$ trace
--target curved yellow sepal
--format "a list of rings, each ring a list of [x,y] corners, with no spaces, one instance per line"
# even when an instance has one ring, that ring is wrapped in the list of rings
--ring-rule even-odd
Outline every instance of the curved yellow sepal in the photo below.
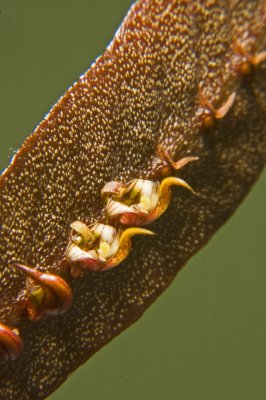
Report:
[[[226,101],[219,109],[215,110],[214,111],[214,115],[216,119],[220,119],[224,118],[233,105],[235,101],[236,96],[236,92],[233,92],[228,98]]]
[[[176,185],[176,186],[180,186],[187,189],[193,193],[193,194],[197,194],[196,193],[188,183],[181,179],[176,177],[167,177],[161,182],[160,187],[160,191],[159,200],[157,205],[151,213],[150,213],[145,222],[145,224],[151,223],[153,221],[159,218],[166,210],[167,209],[171,199],[171,186]]]
[[[259,53],[252,57],[251,55],[251,60],[252,64],[256,66],[261,63],[261,62],[266,60],[266,51],[263,51]]]
[[[195,192],[189,184],[183,180],[179,178],[175,177],[168,177],[164,179],[163,180],[160,185],[160,187],[161,197],[166,197],[168,193],[168,190],[170,193],[170,187],[174,185],[183,187],[189,190],[194,194],[195,194]]]
[[[131,249],[131,238],[136,235],[154,235],[154,232],[151,231],[143,228],[135,227],[131,227],[123,231],[120,237],[119,242],[119,248],[116,254],[111,258],[107,261],[102,270],[107,270],[116,266],[122,262],[128,255]]]

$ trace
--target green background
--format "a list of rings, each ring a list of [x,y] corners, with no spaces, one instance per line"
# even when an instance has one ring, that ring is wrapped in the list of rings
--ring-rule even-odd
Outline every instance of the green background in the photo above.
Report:
[[[104,400],[163,399],[202,400],[262,400],[266,398],[266,296],[265,292],[266,274],[266,248],[265,244],[266,224],[265,206],[266,194],[266,173],[227,225],[222,228],[205,249],[195,256],[183,270],[170,288],[146,313],[142,319],[94,356],[87,364],[74,373],[70,379],[49,398],[53,400],[82,399]],[[5,168],[13,154],[70,84],[76,80],[104,50],[110,41],[132,2],[128,0],[0,0],[0,133],[1,137],[0,168]]]

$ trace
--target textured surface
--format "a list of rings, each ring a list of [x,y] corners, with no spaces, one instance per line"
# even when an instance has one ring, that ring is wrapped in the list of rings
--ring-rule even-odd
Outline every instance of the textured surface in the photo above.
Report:
[[[205,43],[204,34],[197,30],[192,14],[182,15],[181,9],[175,10],[181,21],[172,24],[174,33],[183,25],[188,26],[191,39],[190,45],[184,46],[187,56],[180,56],[173,67],[167,58],[174,59],[177,36],[168,41],[169,31],[150,40],[148,48],[155,48],[155,40],[161,44],[150,62],[159,67],[151,69],[139,62],[138,68],[129,68],[130,75],[143,70],[142,75],[135,79],[131,76],[123,81],[125,86],[121,92],[117,83],[123,69],[128,68],[117,45],[112,65],[108,65],[109,54],[105,56],[99,68],[100,74],[107,75],[97,87],[92,99],[97,106],[97,98],[101,99],[100,104],[107,107],[104,113],[87,106],[94,114],[83,123],[79,122],[79,144],[84,143],[84,163],[82,163],[82,152],[72,147],[57,155],[46,154],[45,170],[42,170],[42,180],[36,178],[39,197],[20,185],[21,196],[17,196],[17,187],[10,176],[2,192],[6,202],[1,214],[4,222],[3,243],[10,236],[6,258],[11,264],[14,260],[31,263],[38,262],[54,268],[59,268],[53,261],[55,256],[62,254],[66,241],[69,222],[78,217],[92,221],[99,213],[97,197],[101,186],[108,180],[122,177],[126,179],[147,175],[156,144],[159,138],[178,158],[189,150],[194,154],[201,156],[201,162],[186,169],[186,177],[202,195],[207,195],[209,200],[196,199],[186,194],[178,195],[168,215],[154,225],[154,229],[161,233],[163,228],[168,235],[159,234],[156,240],[137,240],[133,250],[139,262],[136,266],[132,256],[124,266],[103,276],[88,277],[82,282],[76,282],[76,304],[83,319],[83,326],[78,327],[75,336],[79,338],[78,344],[74,339],[71,345],[78,352],[93,339],[90,330],[83,331],[84,327],[93,326],[92,330],[97,330],[97,339],[108,339],[122,325],[110,323],[118,299],[122,302],[116,309],[119,314],[120,323],[129,323],[142,312],[142,300],[148,303],[171,280],[178,268],[191,253],[206,240],[211,232],[226,218],[245,192],[263,163],[265,147],[263,125],[265,118],[264,90],[261,86],[263,67],[259,70],[253,80],[239,90],[236,105],[226,120],[220,124],[217,139],[211,140],[199,134],[199,126],[193,118],[196,112],[198,83],[210,68],[206,68],[206,58],[203,51],[199,69],[194,57],[195,38],[202,37],[197,43]],[[230,65],[226,69],[224,65],[226,58],[231,59],[229,27],[218,19],[224,30],[223,51],[213,77],[206,76],[204,90],[212,99],[212,93],[217,94],[218,102],[229,94],[231,87],[237,83],[231,80],[226,86],[226,77],[230,75]],[[69,163],[72,176],[82,174],[86,183],[83,187],[80,179],[71,185],[71,172],[64,183],[67,188],[66,202],[61,203],[62,199],[49,199],[49,186],[52,174],[62,175],[51,166],[53,156],[58,163],[60,157]],[[43,322],[34,327],[34,335],[43,336],[47,345],[52,343],[51,350],[55,356],[54,347],[57,339],[60,343],[60,352],[71,343],[64,343],[64,334],[57,332],[64,318],[53,321],[53,337],[47,337]],[[21,220],[21,226],[10,210],[22,213],[30,209],[22,204],[28,204],[37,214],[30,213],[37,224],[29,229],[30,222],[28,217]],[[89,149],[91,156],[88,161],[86,147],[96,134],[106,138],[100,142],[106,147]],[[92,301],[101,303],[97,309],[98,327],[87,313],[88,305]],[[131,158],[127,160],[113,151],[123,136],[124,149]],[[107,81],[117,88],[114,97],[108,92],[100,98]],[[15,299],[21,282],[13,279],[13,287],[6,289],[6,293],[13,293]],[[216,41],[212,46],[208,45],[208,61],[220,45]],[[159,57],[158,52],[168,40],[166,49],[173,47],[173,51]],[[39,129],[46,127],[51,134],[55,123],[44,123]],[[11,323],[15,315],[12,306],[9,315],[5,316],[7,322]],[[77,308],[65,317],[71,326],[71,315],[78,317]],[[103,165],[115,165],[115,170],[103,173]],[[71,209],[78,188],[81,192],[80,200]],[[135,50],[133,45],[128,45],[128,54],[134,58]],[[171,228],[168,218],[171,212],[173,226],[178,226],[178,232]],[[257,104],[252,111],[253,90],[256,94]],[[125,306],[130,310],[129,320],[123,316]],[[50,210],[46,220],[41,208],[45,209],[49,206]],[[214,23],[216,15],[213,11],[208,20]],[[31,154],[40,158],[36,145]],[[138,96],[130,96],[135,86],[138,90]],[[256,112],[261,108],[261,126]],[[74,130],[71,139],[75,138],[76,123],[70,128]],[[168,264],[160,262],[162,257],[172,262]],[[51,242],[57,254],[51,255]],[[143,109],[138,108],[139,101],[146,105]],[[19,246],[22,232],[25,236],[23,243]],[[190,62],[191,72],[183,67]],[[35,252],[34,247],[43,248],[42,252]],[[109,315],[104,311],[108,300]],[[46,374],[46,378],[53,386],[53,380]],[[97,114],[101,120],[96,129]],[[166,22],[170,15],[166,14],[162,21]],[[177,240],[179,244],[179,259],[175,257],[178,251]],[[112,131],[112,137],[105,135],[107,131]],[[47,350],[45,344],[42,349],[43,355]],[[116,62],[120,67],[116,76]],[[56,128],[57,139],[61,129]],[[92,72],[89,85],[93,85]],[[48,234],[43,245],[46,228]],[[149,25],[152,18],[144,20]],[[117,299],[117,289],[122,298]],[[16,163],[17,170],[24,170]],[[89,320],[84,319],[83,309]],[[37,354],[33,346],[31,354]],[[93,178],[92,170],[98,177]],[[215,31],[212,25],[208,30]],[[62,212],[57,210],[61,204]],[[32,181],[30,187],[36,187]],[[6,200],[13,193],[13,198]],[[21,163],[26,164],[24,157]],[[148,75],[150,79],[142,79]],[[197,69],[201,72],[196,76]],[[140,141],[134,140],[138,136]]]

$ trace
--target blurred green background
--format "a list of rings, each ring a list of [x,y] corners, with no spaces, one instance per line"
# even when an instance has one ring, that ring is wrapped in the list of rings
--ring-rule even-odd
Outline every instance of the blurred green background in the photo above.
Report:
[[[202,400],[266,400],[266,295],[265,291],[266,275],[266,248],[265,244],[266,226],[266,173],[227,225],[222,228],[205,249],[192,259],[165,293],[146,313],[142,319],[94,356],[89,362],[74,373],[70,379],[51,396],[51,400],[85,399],[102,400],[159,400],[163,399]],[[57,100],[103,51],[110,41],[132,2],[128,0],[22,0],[0,0],[0,169],[5,168],[15,151]]]

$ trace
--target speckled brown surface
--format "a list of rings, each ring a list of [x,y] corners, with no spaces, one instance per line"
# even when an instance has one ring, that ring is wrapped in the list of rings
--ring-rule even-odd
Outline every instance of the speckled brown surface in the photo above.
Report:
[[[1,295],[0,320],[12,326],[18,326],[25,341],[25,352],[19,360],[11,364],[1,366],[0,393],[2,399],[41,399],[48,395],[66,378],[68,374],[100,347],[139,317],[151,302],[168,286],[178,270],[194,252],[204,245],[211,235],[230,215],[249,189],[265,163],[266,153],[266,104],[265,63],[257,67],[255,73],[243,80],[236,78],[232,66],[237,58],[233,44],[236,38],[252,54],[264,50],[266,46],[265,32],[263,25],[262,2],[251,1],[139,1],[132,10],[112,45],[89,72],[64,96],[38,128],[35,134],[25,142],[8,171],[1,178]],[[100,190],[107,181],[115,179],[129,180],[133,178],[149,176],[157,142],[162,143],[176,159],[188,154],[200,156],[199,161],[184,168],[182,175],[199,193],[201,197],[195,197],[181,189],[174,190],[173,201],[167,213],[149,227],[159,234],[154,238],[138,238],[134,240],[133,251],[126,261],[116,269],[103,274],[91,273],[79,280],[70,281],[74,292],[74,305],[66,315],[33,323],[19,318],[16,298],[24,283],[24,276],[11,267],[15,261],[53,271],[60,272],[60,263],[66,247],[70,223],[76,219],[92,223],[101,216],[103,205],[100,198]],[[208,99],[216,105],[222,105],[234,89],[238,92],[235,103],[226,117],[208,132],[202,130],[197,118],[199,84]]]

